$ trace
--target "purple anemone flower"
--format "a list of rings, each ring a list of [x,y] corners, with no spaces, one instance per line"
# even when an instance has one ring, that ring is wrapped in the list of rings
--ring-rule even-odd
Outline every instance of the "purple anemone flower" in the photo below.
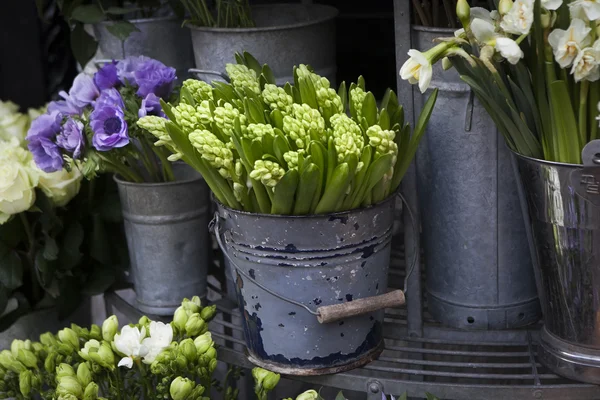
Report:
[[[134,86],[138,86],[134,75],[136,70],[145,62],[151,58],[143,56],[134,56],[132,57],[128,57],[123,60],[118,62],[116,66],[118,79],[124,84],[129,83],[127,84]]]
[[[176,78],[176,71],[174,68],[165,66],[163,63],[153,59],[149,59],[137,68],[134,73],[135,79],[138,86],[137,94],[142,98],[146,97],[149,93],[153,93],[159,97],[165,98],[169,96],[173,88]]]
[[[93,79],[95,83],[99,90],[109,89],[119,85],[120,83],[117,72],[117,64],[113,59],[113,62],[106,64],[96,72]]]
[[[124,103],[121,95],[117,89],[113,88],[109,88],[102,91],[95,104],[95,109],[105,106],[112,106],[120,108],[122,111],[124,108]]]
[[[63,165],[63,159],[59,148],[54,142],[56,135],[61,131],[61,114],[57,112],[41,115],[32,122],[26,137],[28,143],[28,147],[33,156],[36,165],[45,172],[53,172],[62,169]]]
[[[69,97],[72,103],[76,106],[82,108],[93,103],[100,94],[100,93],[92,78],[84,73],[80,73],[74,80],[71,88],[69,91]]]
[[[93,146],[99,151],[107,151],[125,146],[129,143],[128,127],[124,117],[123,111],[118,107],[110,105],[104,105],[95,108],[90,117],[90,125],[94,134],[92,140]]]
[[[57,112],[53,112],[40,115],[40,116],[33,120],[27,134],[26,138],[28,141],[35,140],[41,138],[54,139],[56,135],[60,132],[61,126],[61,114]]]
[[[165,113],[162,111],[162,107],[160,103],[160,98],[153,93],[149,93],[141,102],[141,106],[138,112],[138,117],[141,118],[150,115],[158,116],[163,118],[167,118]]]
[[[81,115],[82,111],[82,108],[75,105],[72,100],[66,92],[62,91],[58,93],[64,100],[53,101],[49,103],[47,109],[49,113],[59,113],[63,115]]]
[[[56,140],[57,145],[61,148],[71,153],[74,159],[80,158],[84,146],[83,131],[84,126],[82,122],[69,118],[68,118]]]

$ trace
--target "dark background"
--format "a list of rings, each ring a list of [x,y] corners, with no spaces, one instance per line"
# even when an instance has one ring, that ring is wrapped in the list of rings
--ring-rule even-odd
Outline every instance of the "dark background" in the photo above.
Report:
[[[69,48],[69,29],[60,16],[54,0],[44,0],[43,21],[38,15],[34,0],[3,0],[0,18],[2,33],[0,40],[0,100],[10,100],[20,105],[24,111],[29,107],[38,107],[57,96],[58,90],[67,90],[77,72],[76,65]],[[380,98],[386,88],[396,86],[396,71],[394,45],[393,1],[389,0],[353,1],[344,0],[325,0],[314,2],[333,6],[341,10],[337,22],[337,51],[338,81],[355,81],[360,74],[366,78],[367,88]]]

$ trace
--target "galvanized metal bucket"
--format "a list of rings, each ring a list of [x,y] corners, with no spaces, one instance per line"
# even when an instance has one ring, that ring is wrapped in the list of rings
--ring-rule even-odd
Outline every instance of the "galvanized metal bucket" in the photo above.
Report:
[[[188,31],[182,27],[182,21],[174,17],[162,17],[130,20],[140,32],[132,32],[123,43],[106,29],[114,22],[107,21],[94,24],[94,34],[98,42],[100,50],[104,58],[119,60],[129,56],[137,56],[142,55],[156,59],[167,65],[176,69],[179,81],[188,76],[188,69],[194,65],[193,51],[190,37]]]
[[[199,27],[189,24],[195,59],[196,69],[224,73],[226,63],[235,63],[234,53],[246,51],[251,53],[259,62],[269,64],[279,85],[293,81],[293,65],[308,64],[314,68],[316,73],[329,79],[334,84],[336,80],[335,18],[338,13],[337,9],[329,6],[313,4],[270,4],[252,7],[252,16],[256,23],[256,28],[223,28]]]
[[[514,155],[515,170],[521,184],[520,192],[531,241],[531,247],[544,317],[544,324],[537,353],[541,362],[557,374],[573,379],[600,385],[600,182],[600,141],[593,141],[586,149],[594,149],[586,155],[584,148],[584,166],[550,162]]]
[[[209,214],[209,190],[201,176],[187,164],[175,163],[172,168],[177,181],[165,183],[131,183],[115,177],[119,190],[132,271],[137,307],[145,313],[161,316],[171,315],[180,304],[183,298],[195,296],[205,297],[206,293],[208,262],[211,249],[208,230]]]
[[[511,169],[510,152],[490,117],[455,70],[444,71],[436,64],[431,87],[439,89],[437,104],[417,154],[417,174],[420,208],[427,211],[421,215],[427,277],[428,308],[433,318],[448,326],[464,329],[506,329],[527,325],[540,320],[540,310],[524,224],[518,198],[515,179]],[[418,48],[429,48],[434,38],[452,35],[452,31],[444,29],[413,27],[413,45]],[[416,95],[415,116],[422,108],[425,98]]]
[[[239,306],[242,314],[249,361],[269,370],[290,375],[316,375],[341,372],[366,364],[378,356],[383,348],[383,308],[403,304],[405,299],[402,291],[386,293],[394,210],[395,195],[383,202],[372,207],[327,215],[296,216],[268,215],[242,212],[220,205],[214,221],[215,233],[235,278]]]

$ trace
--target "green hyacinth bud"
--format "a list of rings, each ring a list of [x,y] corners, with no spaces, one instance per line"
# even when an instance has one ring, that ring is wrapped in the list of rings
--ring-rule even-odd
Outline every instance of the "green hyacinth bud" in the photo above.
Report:
[[[63,328],[65,329],[59,331],[58,333],[58,337],[61,342],[70,346],[74,350],[79,350],[79,340],[78,336],[74,330],[69,328]]]
[[[214,106],[212,106],[212,103],[207,100],[205,100],[195,106],[198,114],[198,119],[200,123],[207,127],[212,123],[214,119],[212,114]]]
[[[353,107],[356,111],[359,121],[362,116],[362,107],[365,100],[367,94],[362,88],[357,86],[351,90],[349,94],[350,96],[350,102],[352,103]]]
[[[85,388],[84,394],[83,396],[83,400],[94,400],[98,399],[98,396],[99,388],[97,384],[93,382],[90,382]]]
[[[233,153],[227,146],[212,133],[207,130],[196,130],[189,134],[189,139],[191,143],[201,155],[203,159],[207,160],[212,167],[218,170],[219,174],[226,179],[231,179],[234,166],[233,161]],[[187,307],[183,304],[184,309]]]
[[[263,136],[268,135],[274,136],[275,135],[273,127],[270,125],[259,123],[254,124],[252,123],[247,126],[247,130],[245,136],[246,137],[251,140],[257,139],[261,139]]]
[[[364,145],[364,138],[361,129],[356,122],[344,114],[337,114],[332,116],[330,121],[332,125],[334,142],[338,157],[338,161],[339,163],[343,162],[345,158],[354,153],[359,159]]]
[[[212,87],[206,82],[193,79],[188,79],[184,81],[182,86],[186,88],[190,93],[197,104],[205,100],[212,100],[213,96]]]
[[[297,169],[298,165],[298,160],[299,152],[295,151],[290,151],[285,153],[284,153],[283,157],[287,164],[289,170],[296,169]]]
[[[53,334],[49,332],[40,335],[40,342],[44,345],[48,347],[52,347],[56,345],[57,345],[57,341]]]
[[[80,399],[83,395],[83,388],[79,381],[78,381],[76,377],[70,376],[64,376],[58,379],[57,394],[61,395],[66,394],[71,394]]]
[[[302,149],[306,147],[311,139],[309,134],[304,127],[302,121],[290,116],[285,116],[283,120],[283,131],[291,140],[295,144],[297,148]]]
[[[250,178],[257,180],[260,180],[262,184],[268,187],[272,188],[276,186],[279,181],[283,176],[285,174],[285,170],[278,164],[274,162],[267,160],[256,160],[255,162],[253,171],[250,174]]]
[[[188,338],[180,342],[180,344],[178,349],[180,353],[181,354],[185,356],[188,362],[193,362],[195,361],[197,356],[197,352],[196,348],[192,339]]]
[[[77,377],[82,386],[85,387],[92,381],[92,376],[88,366],[86,362],[80,364],[77,370]]]
[[[316,91],[320,90],[320,89],[324,88],[326,89],[330,87],[330,83],[327,79],[316,74],[310,71],[306,65],[300,64],[296,69],[296,73],[299,78],[309,79],[311,80]]]
[[[279,110],[287,114],[291,113],[292,109],[293,99],[284,89],[273,84],[266,84],[262,92],[262,97],[265,104],[268,105],[271,110]]]
[[[75,371],[71,365],[65,363],[61,363],[56,369],[56,379],[60,379],[64,377],[75,377],[76,375]]]
[[[239,116],[241,120],[241,115],[239,110],[235,108],[231,103],[224,103],[221,107],[216,107],[213,113],[214,122],[221,131],[226,135],[231,136],[234,126],[235,119]]]
[[[111,342],[116,334],[119,326],[118,319],[114,314],[105,320],[102,325],[102,339]]]
[[[30,395],[32,388],[32,379],[33,375],[32,371],[28,370],[25,370],[19,374],[19,387],[20,393],[24,396],[28,397]]]
[[[311,389],[311,390],[306,391],[298,396],[297,395],[296,400],[317,400],[319,396],[317,392],[316,391]]]
[[[393,161],[392,165],[396,164],[397,153],[398,155],[398,149],[397,145],[394,140],[396,133],[391,130],[384,130],[378,125],[374,125],[369,128],[366,133],[369,138],[369,144],[376,149],[376,153],[380,155],[391,154],[393,157]]]
[[[196,129],[202,128],[197,115],[196,108],[190,104],[181,103],[177,106],[172,108],[172,112],[176,119],[177,124],[181,127],[184,132],[188,133]]]
[[[192,392],[195,386],[195,384],[190,380],[186,378],[181,377],[177,377],[171,383],[169,392],[173,400],[185,400]]]
[[[325,132],[325,121],[319,111],[310,107],[308,104],[293,104],[293,109],[294,117],[301,122],[311,139],[316,140],[321,139],[319,140],[325,141],[326,137]]]
[[[185,326],[185,330],[187,335],[193,337],[199,335],[207,323],[202,319],[198,313],[193,313],[188,319]]]
[[[458,17],[461,22],[462,26],[466,28],[470,26],[470,7],[467,0],[458,0],[456,8],[456,12]]]
[[[207,352],[209,348],[211,348],[213,344],[213,342],[210,331],[205,333],[197,337],[194,341],[198,355],[201,355]]]
[[[212,305],[203,308],[200,313],[201,318],[206,322],[210,322],[214,317],[216,314],[216,305]]]
[[[149,132],[159,140],[171,140],[166,130],[165,123],[167,120],[161,117],[150,115],[138,119],[137,123],[138,127],[146,130]]]
[[[256,93],[259,94],[261,93],[260,88],[260,83],[257,75],[255,71],[250,69],[244,65],[240,64],[226,64],[226,71],[230,78],[233,86],[237,88],[247,88]]]
[[[330,88],[320,88],[317,92],[317,102],[320,110],[323,114],[326,110],[330,110],[331,114],[343,113],[344,111],[343,104],[341,98],[334,89]]]
[[[186,311],[183,307],[184,306],[179,306],[176,310],[173,317],[173,323],[178,330],[182,332],[185,331],[185,323],[186,325],[188,319],[188,315]]]
[[[19,349],[18,352],[17,360],[21,362],[24,365],[29,368],[37,368],[37,362],[38,362],[37,358],[32,351],[25,349]]]

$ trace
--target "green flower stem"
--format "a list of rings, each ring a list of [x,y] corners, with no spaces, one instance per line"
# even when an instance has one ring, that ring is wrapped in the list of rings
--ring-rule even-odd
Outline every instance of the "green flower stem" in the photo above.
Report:
[[[583,148],[588,141],[587,132],[587,124],[588,120],[587,116],[588,106],[587,106],[589,90],[590,86],[590,82],[586,80],[581,82],[580,95],[579,113],[578,117],[579,139],[580,148]]]
[[[162,171],[163,177],[165,182],[171,182],[175,180],[172,168],[171,163],[167,158],[167,156],[164,151],[164,148],[160,147],[152,146],[153,151],[159,159],[162,167]]]
[[[34,299],[41,299],[42,288],[37,278],[38,274],[36,274],[34,270],[35,266],[35,252],[36,254],[35,238],[33,230],[25,212],[21,212],[19,215],[25,232],[27,237],[28,243],[28,249],[26,255],[27,261],[27,265],[30,270],[33,278],[35,277],[32,281],[32,292]]]
[[[599,138],[599,122],[596,118],[599,112],[597,108],[600,103],[600,81],[597,81],[590,84],[589,114],[590,122],[590,134],[589,141],[594,140]]]
[[[132,182],[139,183],[143,182],[143,178],[133,171],[129,169],[117,161],[112,160],[109,158],[108,153],[98,153],[100,157],[108,166],[110,171],[117,174],[121,176],[128,181]]]

